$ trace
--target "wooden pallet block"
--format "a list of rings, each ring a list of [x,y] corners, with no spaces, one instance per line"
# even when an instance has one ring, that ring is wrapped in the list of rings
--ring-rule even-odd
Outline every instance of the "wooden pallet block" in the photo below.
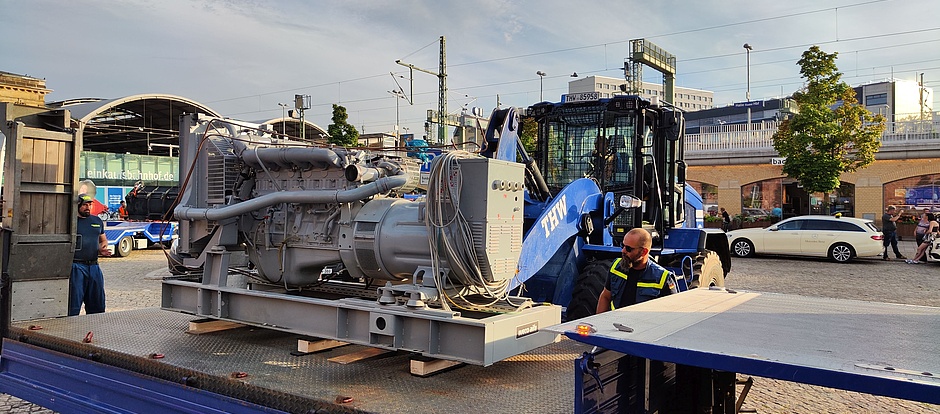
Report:
[[[348,345],[350,343],[334,340],[322,340],[318,339],[314,340],[298,339],[297,348],[297,352],[303,354],[319,352],[343,346]]]
[[[427,377],[464,365],[464,363],[456,361],[427,358],[413,358],[410,362],[410,374],[421,377]]]
[[[189,329],[185,332],[195,335],[243,327],[245,325],[233,322],[210,319],[202,319],[189,322]]]
[[[331,358],[328,359],[328,361],[344,365],[374,357],[390,352],[386,350],[378,348],[366,348],[360,351]]]

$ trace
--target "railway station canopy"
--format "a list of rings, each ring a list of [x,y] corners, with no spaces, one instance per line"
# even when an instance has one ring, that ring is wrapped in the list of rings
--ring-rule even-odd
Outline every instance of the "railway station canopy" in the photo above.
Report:
[[[180,116],[187,113],[200,113],[220,117],[224,116],[207,105],[188,98],[167,94],[139,94],[114,99],[94,98],[71,99],[47,104],[50,108],[70,110],[73,126],[82,130],[83,150],[87,151],[129,154],[166,156],[178,156]],[[274,131],[298,138],[303,136],[308,140],[319,140],[327,134],[325,130],[310,122],[303,123],[306,127],[302,132],[300,120],[289,118],[277,118],[257,122],[261,124],[269,124]]]

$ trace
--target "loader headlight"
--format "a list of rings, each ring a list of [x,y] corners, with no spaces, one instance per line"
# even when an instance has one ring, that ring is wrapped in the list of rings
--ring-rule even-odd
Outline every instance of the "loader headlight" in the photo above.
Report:
[[[641,207],[642,201],[638,198],[634,196],[628,195],[622,195],[620,199],[619,206],[623,208],[634,208]]]

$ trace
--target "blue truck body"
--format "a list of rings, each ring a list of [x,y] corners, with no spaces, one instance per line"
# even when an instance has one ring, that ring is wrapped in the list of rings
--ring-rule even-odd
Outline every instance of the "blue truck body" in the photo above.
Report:
[[[133,249],[143,249],[155,243],[170,243],[176,236],[177,222],[148,222],[126,221],[106,221],[105,232],[109,246],[113,251],[114,255],[121,257],[128,256]]]

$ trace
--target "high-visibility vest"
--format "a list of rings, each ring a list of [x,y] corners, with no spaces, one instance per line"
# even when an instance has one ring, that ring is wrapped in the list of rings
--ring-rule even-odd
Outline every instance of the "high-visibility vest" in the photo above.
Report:
[[[641,273],[637,283],[637,290],[635,304],[658,297],[662,289],[669,283],[669,289],[674,292],[675,288],[674,278],[669,277],[671,272],[651,260],[648,260],[646,269]],[[615,279],[609,276],[611,288],[611,310],[614,310],[616,304],[620,303],[625,290],[626,283],[629,278],[627,274],[619,270],[618,266],[623,258],[618,258],[613,262],[608,274],[617,276]]]

